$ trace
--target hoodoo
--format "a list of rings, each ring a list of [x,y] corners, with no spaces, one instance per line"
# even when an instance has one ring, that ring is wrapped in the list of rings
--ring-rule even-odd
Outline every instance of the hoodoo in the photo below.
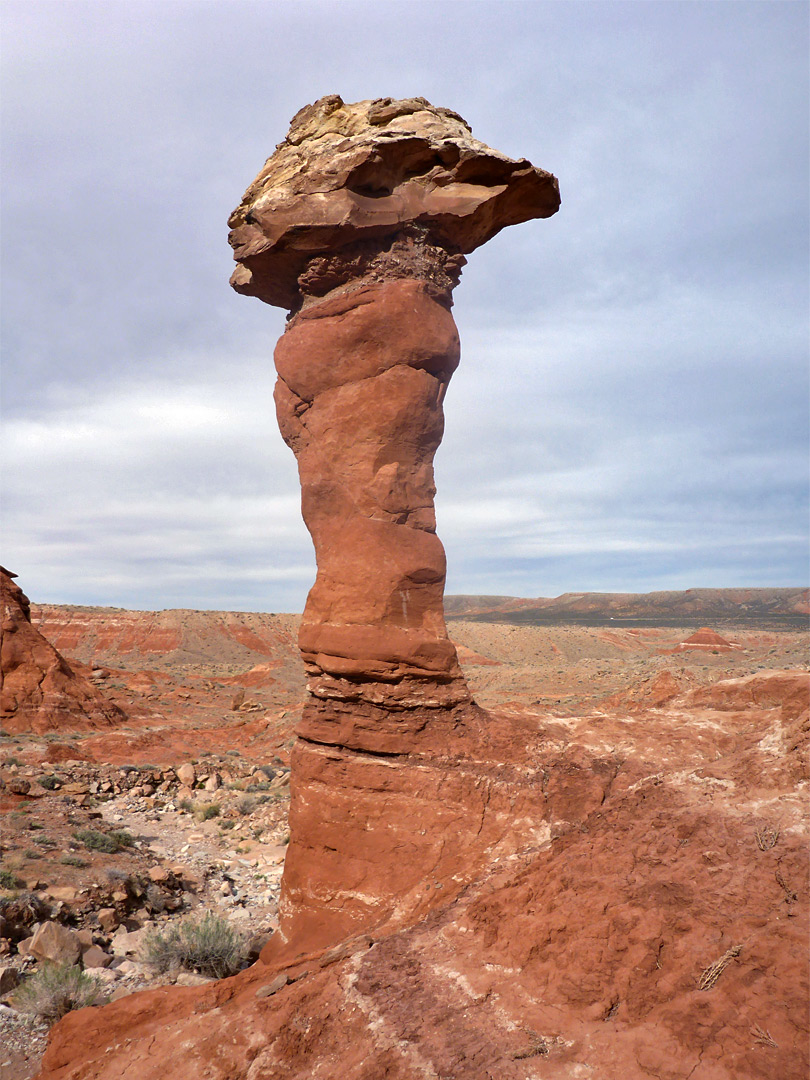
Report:
[[[477,141],[460,115],[419,98],[345,103],[335,94],[302,109],[230,218],[230,241],[238,265],[230,281],[236,291],[291,310],[287,327],[276,349],[276,410],[282,435],[297,457],[302,491],[302,511],[316,549],[317,578],[306,603],[299,643],[310,681],[294,764],[293,833],[282,908],[290,915],[315,907],[343,930],[352,926],[379,890],[350,883],[359,848],[341,829],[342,869],[327,883],[332,837],[317,860],[303,858],[303,850],[331,827],[323,803],[336,809],[340,782],[324,781],[323,770],[340,775],[334,755],[401,755],[449,752],[454,737],[479,721],[444,622],[445,555],[435,531],[433,457],[443,435],[443,400],[461,353],[451,303],[466,255],[508,225],[554,214],[560,203],[557,179],[524,160],[513,160]],[[379,821],[379,810],[368,806],[361,850],[390,840],[392,823]],[[318,817],[306,810],[318,788]],[[422,858],[411,861],[414,881],[420,877]]]

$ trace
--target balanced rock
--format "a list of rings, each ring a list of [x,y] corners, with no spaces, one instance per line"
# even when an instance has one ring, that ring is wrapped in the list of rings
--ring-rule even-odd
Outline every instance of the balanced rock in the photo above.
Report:
[[[229,220],[231,242],[238,265],[230,281],[237,291],[292,310],[309,297],[318,297],[364,278],[374,281],[414,278],[434,282],[443,291],[455,285],[464,257],[508,225],[554,214],[561,204],[556,178],[525,160],[513,160],[473,138],[470,126],[453,110],[432,106],[425,98],[368,100],[348,105],[337,95],[329,95],[300,110],[291,122],[289,133],[265,164]]]
[[[230,282],[236,290],[295,312],[276,348],[276,409],[282,435],[299,460],[303,514],[315,545],[318,573],[306,606],[298,640],[310,678],[311,699],[301,730],[316,741],[386,751],[409,749],[412,734],[425,728],[426,713],[471,703],[444,620],[445,555],[435,531],[433,457],[443,434],[442,402],[461,353],[450,300],[467,254],[508,225],[555,213],[560,203],[556,178],[524,160],[514,161],[473,138],[468,124],[454,111],[433,106],[423,98],[346,103],[334,94],[302,109],[229,220],[237,267]]]
[[[514,160],[476,140],[460,115],[419,98],[369,100],[349,105],[333,94],[301,110],[228,221],[237,266],[230,283],[239,292],[291,310],[287,327],[275,350],[277,417],[282,435],[298,460],[304,518],[314,543],[318,573],[302,618],[298,641],[310,681],[293,760],[292,833],[280,906],[284,934],[300,935],[307,924],[319,943],[347,931],[356,932],[418,886],[437,859],[450,819],[464,832],[471,807],[441,807],[439,772],[424,772],[415,791],[415,775],[386,781],[385,791],[353,754],[447,756],[456,740],[480,731],[483,719],[468,690],[444,621],[445,552],[435,530],[433,458],[443,436],[443,400],[461,353],[451,300],[467,255],[506,226],[555,214],[560,202],[556,178],[525,160]],[[402,796],[425,824],[417,845],[390,816],[391,792],[404,784]],[[365,825],[357,836],[346,815]]]
[[[17,576],[0,566],[0,592],[2,596],[2,624],[0,630],[0,724],[7,733],[35,732],[42,733],[58,729],[100,728],[123,722],[125,713],[109,700],[89,681],[74,671],[62,656],[31,623],[29,599],[12,579]]]

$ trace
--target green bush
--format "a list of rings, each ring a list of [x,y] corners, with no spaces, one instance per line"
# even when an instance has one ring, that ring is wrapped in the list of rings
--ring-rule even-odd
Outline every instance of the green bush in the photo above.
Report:
[[[69,854],[61,856],[60,862],[64,865],[80,868],[85,868],[89,865],[88,862],[80,857]]]
[[[15,874],[11,870],[3,868],[4,869],[0,869],[0,887],[8,889],[14,889],[17,885],[17,879]]]
[[[124,831],[113,831],[106,833],[93,829],[81,829],[73,833],[74,838],[83,844],[87,849],[96,850],[106,853],[115,853],[125,847],[131,846],[133,839],[131,835]]]
[[[200,821],[205,821],[213,818],[219,816],[220,812],[220,804],[208,804],[198,808],[196,815]]]
[[[53,1023],[71,1011],[92,1005],[101,993],[99,984],[77,967],[69,964],[55,964],[45,962],[35,975],[25,981],[15,992],[12,999],[15,1008],[19,1011],[35,1015],[49,1022]]]
[[[242,968],[246,953],[245,943],[241,935],[225,919],[208,912],[200,921],[189,919],[173,926],[164,932],[154,930],[146,937],[142,953],[144,960],[162,972],[174,971],[181,968],[219,978],[234,974]]]

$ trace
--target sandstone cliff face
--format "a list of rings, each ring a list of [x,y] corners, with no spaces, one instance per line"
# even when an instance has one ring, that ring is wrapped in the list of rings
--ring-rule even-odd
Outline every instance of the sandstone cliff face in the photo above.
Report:
[[[107,700],[101,692],[73,670],[61,655],[31,624],[29,600],[12,579],[17,576],[0,567],[0,590],[2,594],[2,627],[0,631],[0,726],[6,733],[29,732],[43,733],[48,731],[103,727],[123,721],[125,717],[121,709]]]

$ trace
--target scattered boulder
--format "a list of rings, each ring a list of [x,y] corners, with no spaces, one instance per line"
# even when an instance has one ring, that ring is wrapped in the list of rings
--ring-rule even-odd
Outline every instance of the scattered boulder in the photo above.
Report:
[[[93,945],[90,948],[84,951],[82,958],[83,965],[85,969],[92,968],[105,968],[109,966],[112,961],[112,956],[107,953],[99,946]]]
[[[195,767],[190,763],[185,763],[176,770],[178,780],[181,784],[192,790],[197,779]]]
[[[82,944],[77,934],[66,927],[54,921],[49,921],[42,924],[33,936],[28,948],[28,954],[39,960],[47,960],[57,963],[77,964],[82,954]]]
[[[0,997],[7,995],[19,985],[19,975],[17,969],[9,965],[0,967]]]

